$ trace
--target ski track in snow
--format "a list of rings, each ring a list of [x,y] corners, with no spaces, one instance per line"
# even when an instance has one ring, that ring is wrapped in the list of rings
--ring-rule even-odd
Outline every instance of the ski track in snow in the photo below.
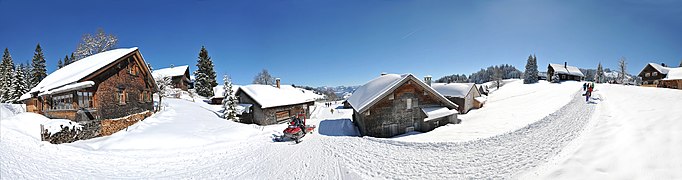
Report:
[[[69,179],[96,178],[117,179],[142,178],[165,179],[277,179],[281,178],[308,179],[338,179],[381,178],[414,179],[509,178],[516,174],[545,162],[560,151],[570,141],[578,136],[594,111],[595,104],[586,104],[582,96],[577,93],[572,101],[556,112],[538,121],[518,130],[489,138],[465,142],[419,143],[366,137],[362,138],[347,136],[328,136],[320,134],[317,128],[314,134],[308,134],[301,144],[295,145],[291,142],[272,142],[270,136],[274,131],[265,130],[262,134],[243,141],[221,142],[192,148],[161,150],[93,150],[65,145],[52,145],[45,142],[38,142],[30,137],[10,129],[3,129],[0,144],[0,179]],[[332,115],[326,107],[318,106],[312,114],[327,117],[327,119],[341,119],[349,115],[338,110]]]

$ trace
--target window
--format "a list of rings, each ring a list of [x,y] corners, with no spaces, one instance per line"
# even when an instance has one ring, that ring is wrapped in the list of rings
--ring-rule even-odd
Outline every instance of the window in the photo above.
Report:
[[[124,91],[119,91],[117,98],[119,102],[120,105],[125,105],[127,101],[127,93]]]
[[[394,99],[394,95],[395,94],[391,93],[388,98],[388,100],[393,100]]]
[[[69,110],[73,109],[73,106],[72,101],[73,95],[71,94],[64,94],[66,95],[53,96],[52,99],[52,104],[51,109],[56,110]]]
[[[135,65],[134,64],[130,66],[129,67],[129,74],[133,75],[137,75],[137,69]]]
[[[144,95],[145,93],[144,92],[140,92],[138,98],[138,102],[143,102],[144,100]]]
[[[370,110],[367,110],[364,114],[366,115],[364,116],[368,116],[371,115]]]
[[[645,77],[650,77],[651,74],[649,73],[645,73]]]
[[[658,72],[653,72],[652,76],[657,76],[658,74]]]
[[[412,105],[412,99],[406,99],[406,109],[409,109],[407,110],[411,109]]]
[[[79,108],[92,108],[94,107],[93,100],[93,92],[78,92],[78,104]]]

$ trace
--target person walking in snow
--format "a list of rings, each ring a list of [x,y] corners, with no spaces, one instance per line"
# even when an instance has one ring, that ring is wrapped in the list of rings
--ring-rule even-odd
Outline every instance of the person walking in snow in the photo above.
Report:
[[[594,85],[587,85],[587,91],[585,91],[585,102],[591,101],[590,100],[590,96],[592,96],[592,88],[594,88]]]
[[[334,112],[334,109],[329,109],[331,110],[331,114],[335,113]]]
[[[587,85],[587,83],[584,83],[583,86],[583,91],[586,91]]]

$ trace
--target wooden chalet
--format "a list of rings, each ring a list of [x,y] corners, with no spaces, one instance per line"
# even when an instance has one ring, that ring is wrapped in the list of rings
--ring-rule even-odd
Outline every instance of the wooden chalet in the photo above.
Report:
[[[429,86],[430,82],[429,78],[428,84],[421,81],[411,74],[397,75],[399,74],[382,74],[381,76],[370,81],[357,89],[347,101],[353,107],[353,121],[363,136],[384,137],[389,137],[413,131],[419,131],[424,132],[429,131],[446,124],[457,122],[457,110],[458,106]]]
[[[446,97],[446,98],[459,106],[458,111],[463,114],[474,108],[481,108],[485,102],[485,98],[483,98],[479,90],[475,84],[471,83],[434,83],[431,87],[442,95]]]
[[[663,64],[652,63],[648,63],[640,72],[638,76],[642,78],[642,85],[640,86],[653,87],[663,87],[662,79],[666,78],[670,70],[675,68],[670,68]]]
[[[157,92],[157,87],[151,73],[137,47],[111,50],[90,56],[75,62],[55,71],[42,80],[37,86],[21,97],[26,106],[27,111],[41,114],[49,118],[69,119],[78,122],[82,121],[118,118],[134,114],[153,110],[152,93]]]
[[[559,81],[572,80],[576,81],[580,81],[585,77],[583,73],[576,67],[567,65],[567,61],[563,65],[559,64],[549,64],[548,67],[547,76],[547,80],[551,82],[555,79],[554,75],[558,75]]]
[[[159,69],[152,72],[153,76],[157,78],[162,78],[167,77],[171,78],[171,83],[173,87],[187,91],[189,89],[193,88],[191,85],[190,75],[189,71],[189,67],[188,65],[185,65],[181,66],[172,66],[168,68]]]
[[[315,101],[320,95],[315,94],[311,91],[301,89],[290,86],[281,86],[278,79],[277,86],[253,84],[239,87],[236,92],[237,97],[241,106],[246,108],[240,117],[240,121],[244,123],[252,123],[260,125],[268,125],[289,122],[293,116],[305,115],[305,118],[310,118],[310,106],[314,105]]]

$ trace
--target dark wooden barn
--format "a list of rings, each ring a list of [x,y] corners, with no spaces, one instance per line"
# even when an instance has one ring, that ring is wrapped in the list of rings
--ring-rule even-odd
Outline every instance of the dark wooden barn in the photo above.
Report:
[[[360,87],[359,87],[347,101],[352,107],[354,111],[353,120],[362,135],[366,136],[381,137],[389,137],[413,131],[419,131],[424,132],[432,130],[440,126],[457,122],[457,105],[447,99],[429,86],[430,81],[426,83],[418,79],[411,74],[400,75],[396,74],[383,74]]]
[[[182,66],[172,66],[168,68],[166,68],[155,70],[152,73],[154,77],[159,78],[167,77],[171,78],[171,83],[173,87],[187,91],[187,90],[192,88],[191,83],[189,70],[189,66],[188,65],[184,65]]]
[[[556,75],[559,79],[559,81],[571,80],[576,81],[580,81],[585,77],[583,73],[576,67],[567,65],[566,61],[563,65],[559,64],[550,64],[548,65],[547,78],[548,81],[553,81],[555,77],[553,76]]]

